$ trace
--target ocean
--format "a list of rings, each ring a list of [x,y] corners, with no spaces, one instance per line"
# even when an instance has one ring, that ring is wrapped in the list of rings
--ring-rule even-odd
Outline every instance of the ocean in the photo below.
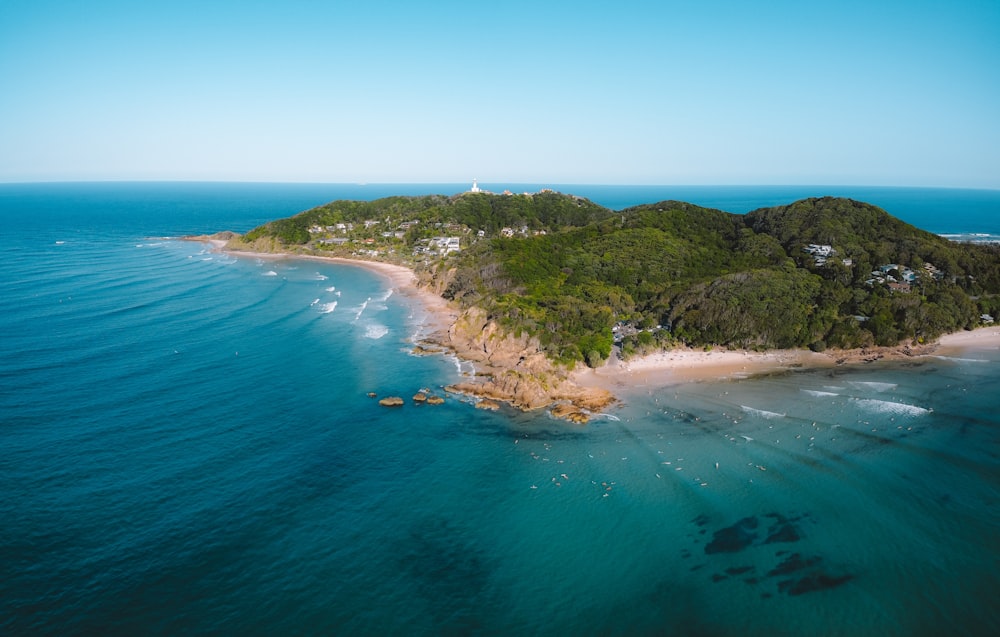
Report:
[[[0,620],[2,635],[309,634],[368,635],[1000,635],[1000,397],[1000,351],[771,375],[749,379],[624,389],[621,404],[583,427],[554,420],[544,413],[484,412],[450,395],[444,405],[413,405],[408,398],[424,387],[436,393],[462,376],[455,359],[411,353],[429,323],[421,308],[367,269],[309,261],[235,258],[169,236],[241,230],[335,199],[462,191],[467,184],[409,185],[104,183],[0,185]],[[1000,238],[1000,191],[867,188],[550,186],[615,208],[675,198],[735,212],[821,195],[851,195],[936,233]],[[408,404],[392,411],[378,406],[367,394],[404,396]]]

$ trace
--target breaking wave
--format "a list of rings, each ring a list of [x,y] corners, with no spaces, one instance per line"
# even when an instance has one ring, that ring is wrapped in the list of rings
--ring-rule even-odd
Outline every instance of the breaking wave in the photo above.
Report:
[[[934,357],[942,360],[946,360],[955,362],[972,363],[987,363],[991,361],[984,359],[975,359],[941,356],[939,355]]]
[[[834,392],[814,390],[802,389],[801,391],[806,394],[811,396],[818,397],[832,397],[840,395]]]
[[[740,405],[741,409],[746,413],[767,419],[784,418],[786,414],[757,409],[743,405]]]
[[[320,313],[325,314],[332,313],[336,309],[337,305],[336,301],[320,305]]]
[[[870,411],[877,413],[910,416],[920,416],[931,412],[933,410],[912,405],[874,399],[854,399],[861,407]]]
[[[859,388],[870,389],[880,393],[894,389],[898,386],[896,383],[879,382],[869,381],[849,381],[851,385]]]
[[[364,336],[365,338],[374,339],[379,339],[386,335],[389,331],[388,327],[375,323],[374,323],[367,326]]]

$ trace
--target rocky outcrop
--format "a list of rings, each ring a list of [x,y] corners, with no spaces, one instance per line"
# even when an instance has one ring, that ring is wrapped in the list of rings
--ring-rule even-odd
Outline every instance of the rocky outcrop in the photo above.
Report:
[[[379,400],[379,404],[386,407],[396,407],[401,406],[405,403],[401,397],[393,396],[389,396]]]
[[[446,344],[461,358],[476,362],[485,375],[483,380],[468,381],[451,386],[449,390],[495,401],[505,402],[523,410],[532,410],[546,407],[560,401],[567,401],[582,415],[582,410],[599,411],[614,402],[613,396],[603,389],[582,387],[569,380],[569,370],[556,365],[543,353],[537,339],[524,335],[514,335],[506,332],[481,309],[471,308],[462,313],[448,331]]]
[[[572,404],[562,403],[553,407],[551,412],[554,417],[561,418],[577,424],[586,424],[589,420],[589,415],[579,408]]]

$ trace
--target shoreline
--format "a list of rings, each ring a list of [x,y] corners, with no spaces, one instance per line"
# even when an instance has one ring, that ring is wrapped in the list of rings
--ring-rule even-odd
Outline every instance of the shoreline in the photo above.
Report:
[[[688,348],[677,348],[623,361],[614,358],[599,369],[579,367],[568,375],[568,381],[582,390],[603,390],[616,397],[638,388],[655,389],[683,383],[738,379],[799,369],[819,369],[886,361],[899,361],[930,356],[956,355],[964,352],[1000,349],[1000,326],[988,326],[944,335],[932,343],[920,346],[875,347],[858,350],[829,350],[825,352],[813,352],[807,349],[773,350],[762,352],[720,349],[707,351]],[[467,358],[450,343],[449,334],[462,312],[450,302],[418,284],[416,273],[406,266],[370,260],[287,253],[263,253],[225,249],[226,240],[200,238],[196,240],[207,241],[220,251],[239,257],[309,260],[364,268],[385,278],[397,291],[417,302],[425,313],[428,332],[413,343],[416,350],[424,350],[423,344],[435,346],[425,351],[434,352],[438,346],[480,369],[482,362]],[[562,401],[553,397],[552,408]]]
[[[920,346],[875,347],[861,350],[830,350],[820,353],[804,350],[772,350],[764,352],[737,350],[704,351],[687,348],[677,348],[625,361],[614,361],[599,369],[580,370],[573,374],[573,380],[582,386],[600,387],[616,393],[642,388],[650,389],[685,383],[739,379],[800,369],[822,369],[869,364],[881,361],[891,362],[917,359],[934,356],[943,357],[978,351],[1000,350],[1000,327],[988,326],[944,335],[935,342]]]
[[[460,312],[445,299],[430,291],[419,286],[416,274],[412,269],[405,266],[378,261],[340,257],[286,253],[266,253],[226,249],[226,241],[211,239],[207,241],[216,249],[232,256],[276,260],[282,259],[315,261],[362,268],[379,275],[390,283],[390,287],[404,296],[415,300],[423,311],[426,318],[426,328],[430,331],[420,338],[421,342],[432,343],[436,346],[446,346],[444,340],[452,324],[458,319]],[[421,347],[420,342],[414,342],[415,347]]]

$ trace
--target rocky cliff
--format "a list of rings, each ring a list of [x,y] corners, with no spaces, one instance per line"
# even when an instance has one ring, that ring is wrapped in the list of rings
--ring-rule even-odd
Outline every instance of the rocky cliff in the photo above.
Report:
[[[505,332],[479,308],[471,308],[464,311],[448,330],[446,346],[454,350],[459,357],[477,363],[484,378],[451,386],[451,390],[486,398],[503,401],[523,410],[539,409],[558,403],[571,403],[576,409],[561,408],[561,415],[580,414],[582,410],[597,411],[606,407],[615,400],[605,389],[583,388],[569,380],[569,371],[554,364],[543,354],[537,339]],[[577,415],[573,420],[586,420]]]

